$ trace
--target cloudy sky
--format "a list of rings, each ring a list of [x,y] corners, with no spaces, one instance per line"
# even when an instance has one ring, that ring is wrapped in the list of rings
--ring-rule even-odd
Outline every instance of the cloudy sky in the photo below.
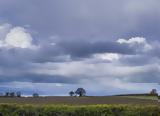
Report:
[[[40,0],[0,0],[0,92],[2,93],[6,91],[22,91],[23,94],[30,95],[34,92],[38,92],[42,95],[68,95],[69,90],[74,90],[79,87],[82,87],[86,89],[88,95],[108,95],[128,93],[142,93],[149,92],[153,87],[159,90],[160,76],[160,26],[160,0]]]

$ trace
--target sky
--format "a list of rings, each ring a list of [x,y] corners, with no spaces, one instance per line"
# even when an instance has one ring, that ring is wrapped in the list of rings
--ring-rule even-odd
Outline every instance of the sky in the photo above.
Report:
[[[81,87],[85,89],[88,95],[110,95],[130,93],[146,93],[153,89],[160,91],[159,87],[160,79],[160,39],[160,13],[159,0],[40,0],[0,0],[0,93],[3,93],[7,91],[20,91],[25,95],[32,95],[35,91],[41,95],[50,95],[61,96],[68,95],[68,92],[72,90],[74,91],[78,88]]]

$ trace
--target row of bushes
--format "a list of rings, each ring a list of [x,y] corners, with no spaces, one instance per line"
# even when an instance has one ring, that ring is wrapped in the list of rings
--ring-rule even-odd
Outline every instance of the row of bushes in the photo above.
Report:
[[[58,105],[45,105],[41,106],[35,105],[27,105],[5,104],[1,104],[0,107],[0,116],[160,116],[160,107],[158,106],[141,106],[123,105],[99,105],[81,106],[76,106]]]

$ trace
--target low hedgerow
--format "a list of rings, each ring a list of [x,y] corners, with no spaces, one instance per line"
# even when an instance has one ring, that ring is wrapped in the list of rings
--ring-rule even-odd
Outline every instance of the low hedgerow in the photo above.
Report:
[[[0,116],[160,116],[160,107],[158,106],[151,106],[129,105],[90,105],[78,106],[60,105],[41,105],[43,106],[37,105],[28,105],[10,104],[0,104]]]

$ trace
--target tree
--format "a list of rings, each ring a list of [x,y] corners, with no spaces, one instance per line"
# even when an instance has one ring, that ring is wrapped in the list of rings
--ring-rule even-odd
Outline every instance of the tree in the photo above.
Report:
[[[10,97],[15,97],[15,93],[13,92],[11,92],[10,95]]]
[[[152,89],[150,93],[152,95],[158,95],[157,90],[156,89]]]
[[[85,96],[86,92],[85,89],[81,88],[78,88],[75,93],[79,95],[81,98],[81,96]]]
[[[39,94],[37,93],[33,93],[33,97],[39,97]]]
[[[19,90],[16,94],[17,97],[21,97],[21,92]]]
[[[73,90],[72,92],[71,90],[69,93],[70,96],[73,96],[74,94]]]
[[[10,95],[9,91],[8,93],[7,91],[5,94],[6,97],[9,97]]]

